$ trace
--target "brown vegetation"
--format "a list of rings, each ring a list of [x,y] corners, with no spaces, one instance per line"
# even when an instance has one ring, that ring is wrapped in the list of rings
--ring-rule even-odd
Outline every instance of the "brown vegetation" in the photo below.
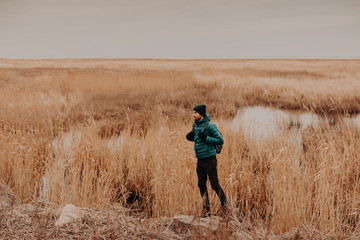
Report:
[[[231,199],[234,221],[246,222],[258,226],[264,226],[265,232],[279,234],[298,229],[305,229],[318,236],[351,236],[359,233],[360,202],[359,179],[360,133],[356,127],[344,124],[340,117],[360,113],[360,61],[230,60],[167,61],[163,60],[50,60],[46,61],[0,60],[0,178],[24,203],[39,199],[54,204],[72,203],[84,207],[96,207],[118,203],[127,208],[139,210],[148,217],[168,217],[177,214],[199,214],[201,203],[197,187],[193,146],[184,137],[191,127],[191,112],[193,105],[206,102],[210,114],[217,123],[225,139],[225,149],[219,156],[219,177],[225,191]],[[240,132],[235,132],[226,127],[226,122],[233,118],[241,107],[260,105],[299,111],[311,111],[328,118],[339,117],[337,121],[325,121],[317,127],[302,132],[303,150],[300,155],[294,153],[294,147],[284,139],[274,139],[259,149]],[[215,213],[219,205],[213,194],[212,199]]]

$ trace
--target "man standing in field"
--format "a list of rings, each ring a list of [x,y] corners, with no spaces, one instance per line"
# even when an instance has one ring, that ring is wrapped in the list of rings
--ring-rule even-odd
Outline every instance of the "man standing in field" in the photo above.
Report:
[[[214,145],[223,144],[223,139],[215,124],[210,123],[210,115],[206,113],[206,105],[203,104],[195,106],[193,110],[193,115],[194,121],[193,130],[186,135],[186,139],[190,141],[194,141],[195,154],[197,159],[197,168],[196,170],[198,178],[198,185],[203,202],[203,210],[201,216],[206,217],[211,215],[210,209],[210,205],[206,183],[208,176],[212,189],[215,191],[219,198],[221,203],[221,213],[225,215],[228,211],[226,204],[226,196],[219,183],[217,172],[217,163],[216,152]],[[205,131],[201,131],[207,122],[208,124],[204,130]]]

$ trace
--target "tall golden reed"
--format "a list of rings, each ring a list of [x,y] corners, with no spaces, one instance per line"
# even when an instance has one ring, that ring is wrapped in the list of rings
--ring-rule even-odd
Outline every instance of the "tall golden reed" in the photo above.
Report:
[[[191,110],[195,104],[206,103],[210,113],[224,136],[225,148],[219,156],[219,178],[231,201],[233,212],[240,218],[246,218],[255,223],[265,223],[272,232],[282,233],[305,224],[310,224],[319,231],[358,232],[360,211],[359,171],[360,141],[359,129],[354,125],[344,123],[343,118],[360,112],[360,61],[299,61],[253,60],[233,61],[97,60],[21,61],[1,60],[0,67],[0,176],[24,202],[37,198],[60,204],[69,202],[86,207],[115,202],[120,202],[128,207],[141,210],[152,216],[171,216],[175,214],[198,214],[201,207],[195,170],[195,161],[192,144],[186,141],[184,136],[191,129]],[[241,107],[260,105],[299,111],[312,111],[325,117],[319,126],[301,131],[302,144],[300,153],[297,146],[288,141],[291,130],[280,137],[272,139],[260,147],[241,132],[232,131],[227,124]],[[220,206],[213,192],[210,197],[215,211]]]

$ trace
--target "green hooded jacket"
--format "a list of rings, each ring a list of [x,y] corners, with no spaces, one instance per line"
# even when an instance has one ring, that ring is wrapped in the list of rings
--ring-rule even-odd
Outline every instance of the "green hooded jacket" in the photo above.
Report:
[[[206,115],[203,119],[199,121],[195,121],[195,127],[194,146],[195,154],[196,158],[201,159],[216,156],[216,151],[214,147],[214,145],[224,144],[223,143],[224,141],[221,134],[220,133],[215,124],[211,123],[210,124],[211,117],[210,119],[210,115],[206,114]],[[204,132],[207,136],[204,142],[201,138],[198,135],[204,126],[206,122],[209,122]]]

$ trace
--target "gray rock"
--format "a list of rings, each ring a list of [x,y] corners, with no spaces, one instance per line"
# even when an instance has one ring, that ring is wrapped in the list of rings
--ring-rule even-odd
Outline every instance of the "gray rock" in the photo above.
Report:
[[[61,214],[59,218],[55,223],[55,226],[60,227],[64,226],[64,225],[69,223],[81,217],[81,213],[80,209],[72,204],[67,204],[62,210]]]
[[[178,215],[173,218],[173,228],[175,232],[182,233],[186,233],[186,232],[195,230],[196,231],[208,232],[209,231],[214,232],[218,229],[220,222],[221,218],[216,216],[204,218],[194,217],[196,216],[182,215]]]

